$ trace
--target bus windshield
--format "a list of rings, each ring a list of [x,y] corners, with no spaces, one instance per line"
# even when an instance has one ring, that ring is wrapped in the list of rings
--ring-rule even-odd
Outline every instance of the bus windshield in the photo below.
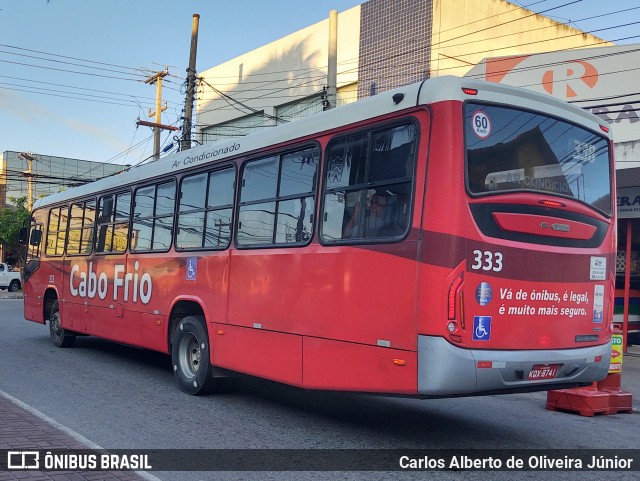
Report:
[[[472,195],[519,191],[533,191],[573,198],[588,205],[609,216],[612,212],[609,145],[606,138],[590,131],[559,119],[523,110],[468,102],[465,106],[465,139],[467,159],[467,179],[469,191]]]

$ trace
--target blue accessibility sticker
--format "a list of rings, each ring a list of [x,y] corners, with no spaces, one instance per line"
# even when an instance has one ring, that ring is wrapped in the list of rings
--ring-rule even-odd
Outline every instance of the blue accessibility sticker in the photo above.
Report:
[[[474,316],[474,322],[472,339],[475,341],[489,341],[491,336],[491,328],[492,316]]]
[[[187,261],[186,266],[186,280],[196,280],[197,276],[197,257],[189,257],[185,260]]]

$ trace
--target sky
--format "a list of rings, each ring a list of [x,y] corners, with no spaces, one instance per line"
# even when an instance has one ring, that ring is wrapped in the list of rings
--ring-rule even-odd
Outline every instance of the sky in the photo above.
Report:
[[[163,98],[168,101],[168,108],[163,113],[162,124],[178,124],[184,104],[183,85],[189,58],[193,14],[200,14],[198,43],[197,70],[202,71],[327,18],[331,9],[341,12],[360,4],[362,0],[11,0],[0,0],[0,149],[121,164],[136,164],[153,154],[152,129],[136,125],[137,120],[150,120],[147,109],[155,110],[155,86],[143,83],[148,76],[167,67],[170,75],[164,79]],[[636,0],[520,0],[511,2],[616,43],[640,43],[640,2]],[[162,137],[163,147],[169,143],[173,135],[164,131]],[[489,0],[467,0],[480,4]]]

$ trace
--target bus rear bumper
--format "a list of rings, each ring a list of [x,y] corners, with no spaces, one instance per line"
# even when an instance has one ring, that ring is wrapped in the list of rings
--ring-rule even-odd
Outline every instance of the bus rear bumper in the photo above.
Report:
[[[418,393],[423,396],[449,396],[533,391],[564,388],[589,383],[603,379],[607,376],[611,353],[611,342],[604,345],[562,350],[527,350],[513,351],[464,349],[453,345],[441,337],[431,336],[418,336]],[[558,366],[557,373],[552,379],[529,380],[529,375],[535,365]]]

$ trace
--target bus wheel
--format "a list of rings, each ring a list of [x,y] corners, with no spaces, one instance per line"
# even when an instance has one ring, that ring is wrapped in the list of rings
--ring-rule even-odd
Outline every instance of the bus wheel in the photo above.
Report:
[[[60,315],[57,301],[54,301],[52,307],[49,320],[50,336],[53,343],[56,347],[71,347],[75,341],[76,336],[63,329],[60,324]]]
[[[174,375],[180,389],[184,392],[194,395],[204,394],[214,390],[213,370],[210,361],[210,352],[209,341],[203,316],[187,316],[180,321],[174,335],[172,347],[172,362]]]

